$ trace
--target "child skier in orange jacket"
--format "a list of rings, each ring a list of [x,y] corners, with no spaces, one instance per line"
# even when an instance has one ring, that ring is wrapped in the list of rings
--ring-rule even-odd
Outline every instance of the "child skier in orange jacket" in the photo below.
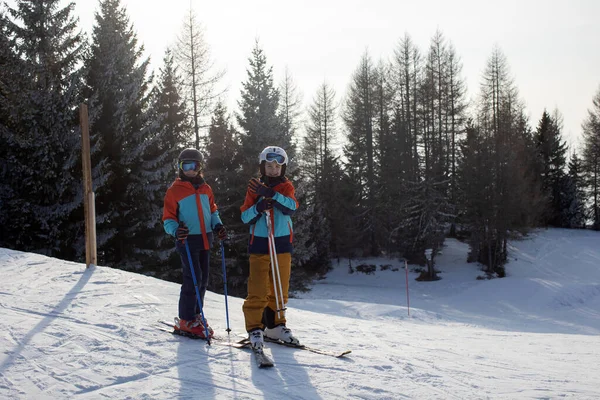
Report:
[[[176,247],[181,257],[183,272],[183,280],[181,288],[179,303],[179,317],[175,319],[175,329],[184,331],[205,338],[207,330],[210,338],[214,333],[206,321],[206,329],[202,320],[190,267],[186,246],[186,240],[189,248],[196,278],[198,283],[201,303],[203,305],[208,282],[210,246],[213,240],[213,232],[223,241],[226,237],[226,232],[219,215],[211,187],[204,180],[201,172],[203,160],[202,154],[198,150],[190,148],[182,151],[179,156],[178,165],[179,176],[166,192],[162,218],[165,231],[176,239]]]

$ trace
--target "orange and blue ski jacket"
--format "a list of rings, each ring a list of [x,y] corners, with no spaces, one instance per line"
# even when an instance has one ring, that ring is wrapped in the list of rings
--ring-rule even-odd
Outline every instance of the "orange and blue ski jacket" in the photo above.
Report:
[[[273,197],[274,206],[271,212],[271,217],[275,246],[277,253],[291,253],[293,250],[293,226],[291,217],[298,208],[299,204],[295,197],[295,190],[293,184],[286,178],[281,182],[270,187],[277,193]],[[250,236],[248,250],[250,254],[269,254],[268,239],[268,230],[266,220],[266,213],[260,213],[256,211],[256,205],[260,202],[266,200],[261,196],[254,194],[248,190],[245,199],[244,203],[241,207],[241,218],[244,223],[250,225]]]
[[[191,182],[182,180],[178,177],[167,191],[164,199],[163,218],[162,216],[164,230],[175,238],[178,227],[181,221],[188,227],[190,235],[202,235],[205,250],[209,250],[212,239],[213,228],[218,225],[222,225],[217,206],[215,203],[212,189],[208,184],[203,183],[196,188]]]

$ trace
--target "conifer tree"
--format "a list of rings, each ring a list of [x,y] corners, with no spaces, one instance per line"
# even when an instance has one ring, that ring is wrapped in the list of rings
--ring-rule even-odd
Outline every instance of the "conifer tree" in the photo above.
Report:
[[[205,165],[205,176],[209,180],[214,193],[218,196],[221,219],[238,221],[240,217],[239,203],[242,201],[240,191],[236,189],[247,183],[247,177],[241,176],[239,172],[241,151],[240,136],[231,121],[226,107],[222,102],[218,102],[213,114],[209,130],[209,137],[207,149],[207,159]]]
[[[301,124],[301,114],[302,96],[288,68],[286,66],[284,78],[279,87],[280,101],[279,113],[282,119],[282,132],[283,136],[291,139],[291,145],[285,150],[292,163],[295,161],[295,150],[299,125]],[[294,172],[290,169],[286,173],[291,174]]]
[[[446,109],[445,118],[445,125],[447,130],[448,152],[449,158],[448,163],[448,173],[450,177],[450,204],[457,205],[457,171],[460,153],[458,143],[464,135],[467,119],[466,115],[467,103],[465,98],[466,94],[466,89],[462,72],[462,64],[460,58],[456,53],[454,46],[450,43],[447,50],[446,56],[447,70],[446,81],[447,85],[446,90],[448,91],[445,105]]]
[[[299,212],[297,218],[307,222],[308,228],[301,224],[295,236],[299,241],[298,249],[295,253],[305,265],[313,271],[319,273],[326,272],[330,265],[331,250],[339,250],[339,246],[336,242],[341,235],[341,231],[333,231],[340,221],[336,220],[336,210],[341,204],[336,198],[338,184],[341,178],[341,170],[336,168],[339,164],[332,151],[336,134],[335,93],[327,83],[323,83],[318,89],[313,101],[308,110],[308,121],[306,125],[306,132],[302,148],[301,173],[302,184],[298,191],[303,194],[302,208]]]
[[[577,153],[573,153],[569,165],[568,174],[564,177],[561,189],[561,226],[568,228],[585,228],[586,220],[585,201],[586,199],[583,185],[582,170],[582,165]]]
[[[358,67],[353,75],[348,91],[348,95],[343,112],[343,117],[347,134],[347,144],[344,149],[344,153],[347,159],[346,168],[347,173],[354,186],[356,205],[354,218],[356,233],[354,237],[358,248],[362,248],[367,254],[375,255],[379,253],[380,247],[376,237],[376,160],[375,116],[376,111],[375,96],[377,77],[377,73],[368,54],[366,52],[362,57]]]
[[[158,81],[150,97],[149,119],[154,126],[146,130],[145,139],[148,144],[140,155],[142,165],[144,169],[142,186],[144,191],[142,201],[145,205],[145,210],[141,210],[138,216],[144,227],[129,243],[135,246],[136,260],[143,267],[142,272],[172,281],[180,281],[181,269],[179,256],[174,250],[173,238],[164,233],[162,218],[165,191],[177,176],[177,159],[180,152],[190,140],[190,127],[186,103],[181,93],[181,79],[171,49],[166,49],[163,59],[163,64],[159,71]]]
[[[403,255],[413,262],[427,264],[427,272],[420,276],[418,280],[437,280],[438,278],[435,268],[435,257],[439,254],[445,238],[445,226],[452,216],[452,209],[444,192],[447,182],[438,182],[431,179],[418,182],[406,182],[406,186],[401,204],[402,219],[399,227],[402,246],[401,250]],[[426,250],[431,250],[431,255],[426,258]]]
[[[546,207],[545,223],[557,227],[561,227],[561,210],[563,202],[561,195],[565,177],[566,157],[567,147],[561,136],[560,118],[557,112],[555,113],[556,117],[552,117],[549,113],[544,110],[536,131],[535,140],[540,164],[542,188],[548,200]]]
[[[156,87],[153,94],[151,110],[155,113],[152,120],[158,122],[159,130],[164,132],[160,145],[168,160],[172,161],[177,159],[178,153],[184,148],[192,146],[192,142],[190,132],[192,131],[187,104],[183,92],[182,94],[183,79],[175,62],[173,53],[171,49],[167,49],[164,55],[162,68],[160,68],[158,80]]]
[[[10,118],[16,97],[19,92],[15,85],[19,80],[16,76],[21,69],[19,65],[21,60],[13,53],[6,26],[8,21],[3,13],[4,9],[0,9],[0,205],[0,247],[16,247],[11,236],[16,231],[10,227],[9,221],[14,218],[9,211],[9,204],[14,204],[14,195],[13,188],[15,175],[13,171],[17,162],[13,151],[18,147],[14,144],[17,138],[14,132],[14,120]]]
[[[399,141],[403,137],[395,132],[394,119],[393,86],[390,81],[389,65],[380,60],[377,67],[376,80],[374,87],[374,127],[376,142],[376,156],[375,160],[376,170],[376,190],[375,195],[377,226],[376,239],[382,248],[389,252],[396,251],[391,238],[391,232],[396,228],[399,221],[399,210],[397,206],[403,181],[406,177],[402,170],[403,164],[402,149]]]
[[[191,112],[195,141],[193,147],[197,149],[204,148],[206,140],[200,140],[200,129],[209,127],[206,121],[214,107],[215,102],[221,94],[216,87],[224,75],[224,71],[215,69],[214,62],[211,57],[210,48],[205,38],[205,32],[194,11],[190,8],[183,22],[181,33],[178,39],[175,54],[176,61],[184,78],[181,85],[185,88],[186,98]]]
[[[420,174],[419,167],[421,156],[418,149],[421,140],[419,111],[420,97],[422,77],[422,60],[420,51],[415,45],[410,35],[406,34],[400,41],[394,53],[391,69],[391,74],[394,97],[394,118],[393,123],[397,131],[401,133],[403,140],[410,152],[405,155],[408,168],[409,179],[416,182]]]
[[[587,190],[588,196],[591,201],[589,215],[592,221],[592,228],[596,230],[600,230],[600,88],[593,98],[593,103],[592,108],[588,110],[588,115],[582,126],[583,130],[583,141],[582,164],[585,175],[585,186]]]
[[[154,202],[158,193],[149,196],[146,184],[157,179],[156,174],[165,166],[160,161],[160,155],[145,160],[146,152],[156,139],[157,124],[151,120],[148,108],[150,99],[149,92],[150,80],[147,76],[148,60],[142,60],[143,47],[138,47],[137,39],[126,12],[119,0],[102,0],[96,15],[90,56],[86,61],[88,96],[92,112],[97,114],[90,126],[92,145],[93,184],[96,196],[97,231],[99,262],[111,266],[121,265],[137,269],[141,266],[135,252],[140,240],[153,241],[145,235],[156,237],[154,215],[147,215],[147,210],[152,208],[147,202]],[[155,185],[150,190],[159,190]],[[162,196],[165,188],[161,187]]]
[[[480,129],[472,120],[467,123],[465,138],[459,142],[461,156],[457,171],[458,184],[457,201],[458,207],[457,212],[460,216],[460,222],[467,226],[470,233],[470,245],[471,249],[468,261],[476,261],[483,256],[480,250],[484,247],[484,243],[491,230],[486,225],[481,223],[480,219],[487,220],[492,217],[492,210],[489,206],[491,199],[490,185],[493,180],[492,158],[491,154],[492,150],[491,137],[483,134]]]
[[[425,180],[441,180],[447,171],[445,165],[447,149],[444,139],[446,131],[445,123],[446,81],[446,48],[445,39],[439,29],[432,38],[424,67],[424,75],[421,87],[421,102],[423,135],[424,171]]]
[[[280,93],[273,83],[273,68],[267,65],[267,60],[263,50],[259,46],[257,41],[249,61],[250,65],[247,79],[242,85],[241,98],[238,102],[240,111],[237,115],[237,120],[241,130],[241,136],[243,167],[243,173],[247,176],[256,174],[258,170],[258,156],[263,149],[270,145],[276,145],[285,149],[290,159],[294,157],[292,145],[292,138],[284,132],[284,121],[279,112]]]
[[[524,114],[524,108],[518,97],[518,90],[510,77],[506,56],[496,47],[490,56],[484,73],[478,105],[478,114],[475,132],[481,138],[477,141],[482,147],[479,153],[488,154],[486,165],[477,166],[482,173],[491,174],[485,185],[479,193],[473,193],[476,198],[470,200],[485,208],[479,207],[480,213],[474,210],[466,210],[470,216],[471,246],[473,258],[486,265],[488,273],[496,273],[503,275],[502,266],[507,257],[507,243],[511,230],[525,230],[535,222],[540,206],[541,197],[534,166],[535,154],[533,139]]]
[[[423,123],[423,148],[425,169],[424,176],[428,179],[432,178],[438,182],[448,180],[448,186],[438,188],[452,199],[454,198],[453,187],[455,185],[453,176],[456,172],[457,156],[456,142],[460,137],[464,128],[465,116],[464,83],[460,75],[461,65],[453,47],[446,39],[439,29],[432,38],[424,67],[424,71],[420,97]]]
[[[241,220],[240,206],[243,202],[248,177],[240,173],[242,151],[240,143],[240,136],[232,123],[226,107],[222,102],[218,102],[214,111],[209,129],[204,176],[207,182],[212,188],[222,221],[227,230],[229,238],[224,247],[226,253],[228,289],[230,294],[244,296],[246,289],[245,284],[247,275],[244,268],[247,264],[247,253],[248,228]],[[222,276],[221,256],[216,250],[211,258],[211,276],[215,277]],[[223,290],[223,281],[218,279],[211,279],[210,289],[219,292]]]
[[[77,21],[73,14],[74,2],[63,6],[59,0],[18,0],[13,7],[7,7],[7,16],[2,18],[1,57],[13,64],[1,73],[6,80],[0,85],[5,102],[0,107],[9,112],[9,118],[4,114],[4,129],[2,141],[11,147],[4,150],[10,165],[4,184],[10,188],[7,194],[11,199],[1,208],[11,215],[10,228],[7,241],[15,248],[67,258],[74,258],[82,219],[75,215],[81,208],[81,192],[79,160],[80,142],[77,113],[80,97],[81,81],[80,64],[83,53],[83,38],[77,30]]]

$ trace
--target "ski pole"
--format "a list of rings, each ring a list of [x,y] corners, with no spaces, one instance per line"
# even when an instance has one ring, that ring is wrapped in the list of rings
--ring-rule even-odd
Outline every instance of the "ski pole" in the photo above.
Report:
[[[203,310],[203,306],[200,294],[196,277],[193,264],[192,258],[187,239],[184,240],[184,241],[188,258],[189,265],[191,272],[195,289],[197,299],[200,309],[201,316],[206,338],[208,345],[212,344],[211,343],[207,325],[206,320],[204,316]]]
[[[408,271],[406,258],[404,261],[405,265],[406,277],[406,286],[407,304],[407,308],[408,316],[410,316],[410,312],[409,297],[408,277]]]
[[[285,307],[282,287],[280,275],[277,255],[275,245],[274,236],[271,218],[271,212],[267,209],[266,214],[268,233],[269,253],[271,260],[272,277],[273,277],[277,309],[277,313],[278,319],[280,316],[280,312],[285,312]]]
[[[227,329],[228,335],[231,331],[229,324],[228,305],[227,283],[226,269],[225,260],[224,247],[224,243],[225,242],[221,241],[221,246],[222,264],[222,268],[224,284],[225,305],[226,311],[226,317]]]

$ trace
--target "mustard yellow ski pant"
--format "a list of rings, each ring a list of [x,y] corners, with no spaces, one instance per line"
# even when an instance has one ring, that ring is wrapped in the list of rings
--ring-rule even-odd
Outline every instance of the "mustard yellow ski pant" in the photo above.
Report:
[[[272,276],[270,261],[270,256],[267,254],[251,254],[249,258],[249,265],[248,294],[242,307],[245,319],[246,330],[249,332],[257,328],[264,329],[262,318],[265,307],[268,307],[275,312],[275,324],[277,325],[286,323],[284,312],[280,312],[278,317],[276,312],[278,308],[276,302],[274,282],[277,282],[277,276]],[[279,268],[279,272],[283,294],[283,305],[287,304],[288,298],[289,283],[291,271],[291,253],[277,254]],[[279,300],[281,305],[281,298]]]

